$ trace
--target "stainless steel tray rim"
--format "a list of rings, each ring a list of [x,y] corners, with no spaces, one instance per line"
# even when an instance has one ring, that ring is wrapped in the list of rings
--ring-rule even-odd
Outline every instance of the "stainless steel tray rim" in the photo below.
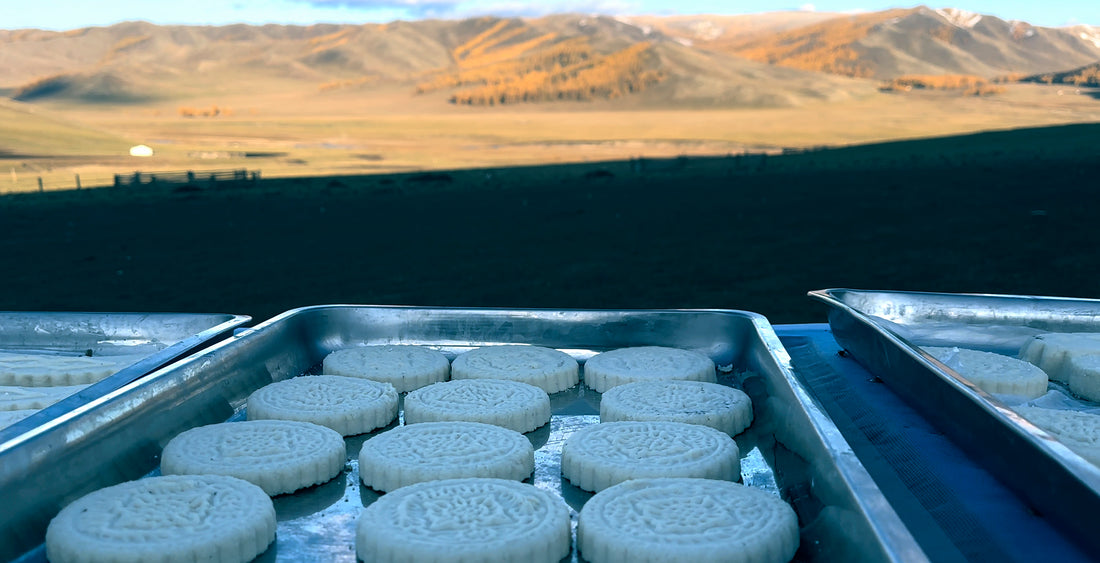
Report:
[[[1086,460],[1047,432],[1030,423],[995,397],[978,388],[955,371],[937,360],[907,338],[899,334],[879,317],[869,315],[841,297],[850,294],[866,294],[929,297],[952,299],[966,297],[1004,299],[1035,303],[1053,302],[1064,304],[1086,304],[1100,308],[1100,299],[989,294],[962,294],[900,291],[894,290],[863,290],[834,288],[807,292],[808,296],[831,307],[830,324],[832,329],[834,313],[842,313],[869,328],[894,347],[894,351],[912,359],[952,388],[967,402],[968,407],[997,419],[1010,435],[1044,454],[1061,467],[1069,479],[1073,479],[1090,489],[1094,497],[1100,497],[1100,468]],[[1096,313],[1081,312],[1084,318],[1099,318]]]
[[[750,323],[756,332],[750,339],[756,351],[744,357],[744,361],[753,363],[767,355],[772,366],[767,371],[780,374],[782,380],[803,405],[810,424],[808,430],[818,437],[820,447],[834,461],[837,473],[824,480],[844,483],[855,498],[843,506],[872,523],[872,529],[890,544],[882,547],[885,557],[893,561],[927,561],[925,556],[887,502],[879,501],[867,502],[854,492],[873,491],[881,498],[881,493],[842,436],[824,413],[823,409],[799,382],[792,368],[790,357],[765,317],[755,313],[720,309],[636,310],[629,311],[578,309],[556,310],[542,309],[466,308],[337,304],[302,307],[285,312],[255,326],[244,330],[185,359],[157,370],[151,374],[89,404],[85,410],[71,415],[70,419],[86,415],[94,408],[102,412],[115,412],[131,399],[127,395],[136,390],[156,390],[159,385],[174,385],[175,380],[202,372],[207,363],[224,364],[246,345],[270,344],[268,331],[278,327],[291,332],[300,327],[290,322],[292,317],[358,309],[378,311],[418,311],[437,312],[460,316],[493,313],[521,317],[588,315],[593,317],[622,314],[697,315],[704,313],[715,318],[723,317],[738,318],[740,327]],[[298,358],[308,358],[316,365],[317,351],[313,349]],[[749,365],[738,365],[738,369],[746,369]]]
[[[1018,294],[929,292],[917,291],[847,288],[826,288],[828,289],[813,290],[806,292],[809,296],[820,299],[824,298],[836,299],[835,294],[842,293],[869,293],[917,296],[952,297],[964,296],[988,298],[1000,298],[1027,301],[1091,302],[1100,305],[1100,298],[1084,298],[1057,296],[1024,295]]]
[[[995,300],[1010,303],[1014,302],[1030,305],[1048,304],[1053,303],[1067,306],[1084,305],[1100,308],[1100,299],[1071,297],[984,293],[955,293],[843,288],[831,288],[808,291],[806,296],[830,306],[841,306],[847,309],[855,309],[844,300],[845,295],[874,295],[897,296],[909,299],[916,298],[947,300],[956,300],[960,298],[971,298]],[[1073,311],[1067,307],[1067,315],[1084,319],[1100,319],[1096,312]],[[904,319],[900,314],[875,315],[874,317],[897,323]],[[1055,333],[1059,330],[1049,330]]]
[[[71,316],[91,318],[97,316],[137,316],[141,322],[155,317],[172,318],[198,316],[223,317],[222,322],[185,336],[161,349],[123,368],[104,380],[125,381],[120,387],[128,387],[134,382],[187,357],[188,351],[252,320],[251,316],[222,313],[175,313],[51,311],[47,312],[33,311],[0,311],[0,315],[30,315],[47,319],[65,318]],[[54,428],[88,410],[86,402],[73,407],[67,398],[54,405],[49,406],[29,417],[6,428],[0,428],[0,435],[9,436],[0,443],[0,454],[9,448],[49,432]],[[101,404],[106,397],[115,395],[117,388],[92,399],[94,403]],[[84,390],[73,396],[79,396],[90,391]],[[23,430],[12,435],[12,428]],[[96,383],[88,388],[94,390]],[[36,324],[36,331],[42,330]]]

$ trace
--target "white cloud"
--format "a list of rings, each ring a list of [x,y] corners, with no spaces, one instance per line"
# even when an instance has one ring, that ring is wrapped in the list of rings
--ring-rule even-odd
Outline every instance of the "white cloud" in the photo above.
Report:
[[[638,12],[641,4],[634,0],[562,0],[534,2],[519,0],[491,0],[487,1],[473,0],[291,0],[317,7],[350,9],[368,11],[387,9],[403,10],[416,17],[467,17],[483,15],[493,15],[509,17],[532,17],[558,13],[610,14],[614,15]]]
[[[292,0],[318,8],[338,8],[368,11],[392,9],[402,9],[418,16],[435,16],[444,15],[454,11],[455,7],[459,4],[460,0]]]
[[[562,0],[551,2],[529,2],[517,0],[500,1],[481,3],[472,3],[467,7],[458,9],[458,15],[488,15],[530,17],[541,16],[558,13],[572,13],[617,15],[638,12],[639,8],[638,3],[625,0]]]
[[[815,12],[816,8],[814,4],[810,3],[807,3],[800,6],[798,10],[805,12]]]

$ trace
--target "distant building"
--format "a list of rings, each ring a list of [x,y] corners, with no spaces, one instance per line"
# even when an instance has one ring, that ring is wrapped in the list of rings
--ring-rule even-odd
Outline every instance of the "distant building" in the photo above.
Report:
[[[130,148],[129,152],[131,156],[138,157],[151,157],[153,154],[153,149],[148,146],[144,145],[137,145]]]

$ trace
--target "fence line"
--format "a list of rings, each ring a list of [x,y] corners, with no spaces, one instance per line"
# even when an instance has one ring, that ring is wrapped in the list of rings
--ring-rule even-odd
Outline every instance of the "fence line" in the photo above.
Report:
[[[243,169],[223,170],[200,170],[149,172],[138,171],[122,174],[100,173],[80,174],[69,171],[64,172],[18,171],[12,166],[9,178],[0,177],[0,194],[6,194],[51,191],[76,190],[104,187],[125,187],[180,186],[192,185],[198,187],[209,187],[239,185],[250,185],[260,179],[260,171]]]

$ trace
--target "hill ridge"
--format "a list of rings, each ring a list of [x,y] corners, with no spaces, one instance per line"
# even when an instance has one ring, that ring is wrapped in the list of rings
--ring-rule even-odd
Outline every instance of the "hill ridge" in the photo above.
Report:
[[[0,78],[0,87],[20,101],[127,105],[209,97],[212,92],[244,97],[253,83],[293,91],[366,93],[381,88],[404,90],[408,96],[476,105],[629,99],[645,104],[797,105],[816,100],[863,95],[872,83],[846,79],[892,79],[904,76],[963,75],[991,78],[1011,74],[1028,76],[1061,72],[1100,61],[1100,29],[1089,26],[1046,28],[952,8],[919,7],[858,14],[779,12],[741,16],[612,17],[569,14],[530,18],[491,17],[368,24],[165,26],[139,21],[59,32],[40,30],[0,30],[0,66],[10,71]]]

